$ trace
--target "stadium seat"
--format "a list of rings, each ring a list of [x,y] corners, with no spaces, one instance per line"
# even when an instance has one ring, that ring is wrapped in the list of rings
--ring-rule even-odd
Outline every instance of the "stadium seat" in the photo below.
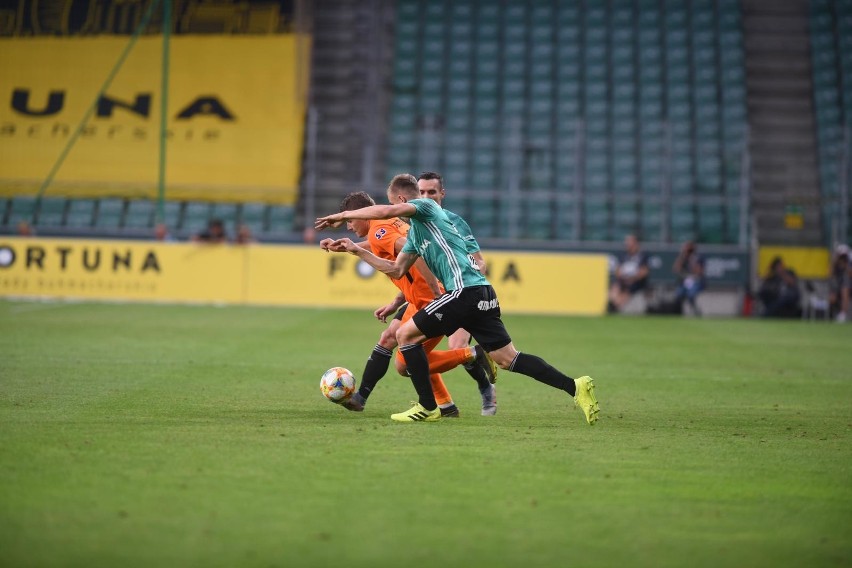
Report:
[[[268,215],[269,227],[269,232],[274,233],[288,233],[292,231],[295,212],[293,206],[281,205],[274,205],[269,207]]]
[[[701,242],[708,243],[721,243],[725,242],[725,216],[722,206],[708,205],[703,205],[699,210],[699,223],[698,238]]]
[[[10,220],[8,215],[10,208],[11,200],[4,197],[0,197],[0,225],[4,226],[10,224]]]
[[[50,197],[52,198],[42,198],[40,203],[36,225],[40,227],[59,227],[63,225],[65,220],[65,213],[67,205],[67,200],[63,198]]]
[[[211,218],[217,218],[223,220],[227,228],[233,228],[238,222],[239,205],[235,203],[224,203],[218,202],[212,204],[211,210],[210,214]]]
[[[577,212],[572,201],[557,201],[556,210],[555,229],[554,238],[561,240],[576,240],[577,236],[576,231],[579,227],[577,223]]]
[[[154,201],[142,199],[134,199],[128,201],[124,222],[124,227],[131,229],[142,229],[149,228],[153,226],[157,205]]]
[[[84,199],[70,199],[66,215],[66,226],[77,228],[83,228],[92,227],[96,205],[96,200]]]
[[[525,238],[543,240],[553,238],[554,214],[554,210],[549,201],[530,199],[524,202],[523,228],[522,233]]]
[[[496,212],[494,206],[493,200],[486,198],[477,198],[475,197],[470,200],[470,213],[467,219],[473,230],[476,236],[485,238],[496,236]]]
[[[266,232],[266,223],[267,205],[262,203],[247,202],[242,204],[240,211],[240,223],[249,227],[253,234],[257,235]]]
[[[164,223],[171,229],[176,229],[181,226],[184,204],[183,202],[175,201],[164,201]]]
[[[605,202],[599,201],[588,201],[582,205],[583,217],[583,240],[602,241],[608,240],[609,236],[610,222],[610,217],[608,208]]]
[[[205,229],[209,220],[211,219],[211,208],[209,203],[205,202],[186,202],[184,206],[184,210],[180,228],[184,233],[194,234],[198,233]]]
[[[660,204],[654,204],[649,203],[641,205],[640,222],[640,228],[639,233],[641,240],[651,241],[662,240],[663,215]]]
[[[37,205],[37,199],[33,196],[14,196],[11,201],[9,217],[9,224],[13,226],[22,221],[31,223],[35,216]]]
[[[95,219],[95,226],[104,229],[116,229],[120,227],[123,221],[125,206],[125,200],[118,198],[105,198],[98,201]]]

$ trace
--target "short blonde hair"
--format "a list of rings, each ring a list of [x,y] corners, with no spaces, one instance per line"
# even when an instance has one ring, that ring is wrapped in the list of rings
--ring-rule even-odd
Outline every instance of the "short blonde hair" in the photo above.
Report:
[[[417,179],[412,175],[404,172],[393,177],[388,187],[388,191],[395,194],[400,194],[410,198],[415,197],[413,198],[419,197],[419,190],[417,184]]]

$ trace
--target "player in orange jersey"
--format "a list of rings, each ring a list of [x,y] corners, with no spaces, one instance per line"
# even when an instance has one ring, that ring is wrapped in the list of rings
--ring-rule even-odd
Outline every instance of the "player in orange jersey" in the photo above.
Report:
[[[396,330],[415,313],[444,292],[443,288],[421,259],[400,279],[390,279],[401,291],[392,302],[374,311],[375,317],[384,323],[393,312],[398,311],[398,317],[393,318],[368,359],[358,391],[343,405],[350,410],[361,411],[374,387],[387,371],[393,350],[396,346]],[[445,351],[434,350],[443,337],[436,337],[424,344],[430,367],[430,379],[435,397],[444,417],[457,417],[459,413],[439,373],[470,362],[483,366],[485,371],[482,375],[483,384],[480,389],[490,386],[490,381],[494,379],[495,367],[482,348],[465,346],[461,348]],[[347,228],[362,238],[367,237],[368,241],[361,246],[369,247],[376,256],[393,261],[405,243],[409,225],[400,219],[372,221],[355,220],[346,224]],[[360,208],[376,204],[366,192],[356,192],[345,197],[341,205],[341,211]],[[398,352],[396,360],[396,368],[400,374],[407,376],[405,361]]]

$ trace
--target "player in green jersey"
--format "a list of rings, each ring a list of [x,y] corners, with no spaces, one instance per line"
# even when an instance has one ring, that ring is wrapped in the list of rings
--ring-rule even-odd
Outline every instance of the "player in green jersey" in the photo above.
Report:
[[[444,208],[444,210],[448,217],[459,232],[465,243],[468,252],[476,262],[478,269],[487,276],[486,264],[479,245],[466,221],[460,216]],[[443,201],[446,194],[442,176],[436,172],[427,171],[420,174],[417,181],[420,198],[430,198],[443,208]],[[483,415],[496,415],[497,407],[496,387],[492,384],[489,388],[481,390]],[[471,334],[466,330],[461,328],[447,338],[449,349],[459,349],[468,346],[471,340]],[[481,376],[484,371],[481,365],[473,364],[465,364],[463,367],[470,376],[479,383],[483,384]],[[494,377],[496,380],[496,368]]]
[[[479,271],[477,263],[468,253],[463,239],[444,211],[432,199],[420,199],[416,178],[408,174],[394,176],[388,189],[389,205],[378,205],[343,212],[316,219],[315,229],[336,227],[351,219],[384,219],[396,217],[409,217],[411,224],[407,242],[394,262],[381,259],[346,238],[324,243],[324,249],[334,252],[348,252],[357,256],[378,270],[395,278],[401,278],[420,256],[444,286],[447,292],[420,310],[397,331],[397,339],[418,397],[418,401],[410,410],[390,416],[394,420],[404,422],[435,421],[441,418],[429,381],[428,359],[421,343],[428,338],[451,334],[460,328],[466,328],[501,368],[526,375],[570,394],[590,425],[595,423],[599,409],[594,393],[594,383],[589,376],[572,379],[535,355],[519,352],[515,347],[501,319],[499,301],[487,278]]]

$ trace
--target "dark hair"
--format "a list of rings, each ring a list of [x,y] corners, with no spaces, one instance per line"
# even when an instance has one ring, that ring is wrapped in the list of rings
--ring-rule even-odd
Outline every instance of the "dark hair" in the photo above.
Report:
[[[438,180],[439,184],[439,189],[443,189],[443,178],[439,173],[431,171],[427,171],[420,174],[417,180]]]
[[[340,207],[340,212],[359,209],[373,205],[375,205],[375,202],[366,192],[361,191],[348,194],[341,202]]]
[[[772,259],[768,271],[768,275],[771,276],[773,275],[777,267],[783,263],[783,259],[779,256],[777,256]]]
[[[388,190],[393,193],[398,193],[410,198],[415,197],[413,198],[419,197],[419,191],[417,185],[417,180],[413,175],[405,173],[394,176],[389,185]]]

